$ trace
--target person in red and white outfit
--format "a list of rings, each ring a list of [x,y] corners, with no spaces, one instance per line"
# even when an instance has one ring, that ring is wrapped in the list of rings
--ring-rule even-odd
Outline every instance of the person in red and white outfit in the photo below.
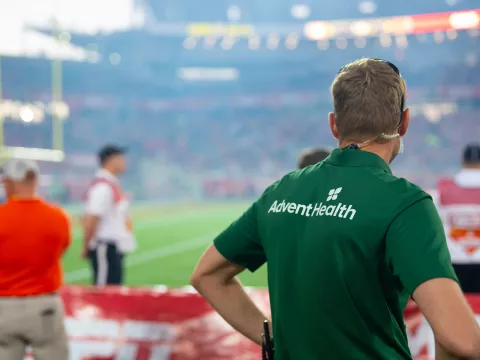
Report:
[[[128,216],[129,204],[129,199],[123,192],[118,178],[126,169],[125,148],[109,145],[102,148],[98,154],[101,169],[98,170],[85,195],[85,206],[83,222],[84,238],[84,245],[82,253],[82,257],[88,258],[92,267],[93,283],[98,286],[123,284],[124,276],[124,260],[125,254],[134,251],[136,247],[136,242],[132,232],[131,223]]]
[[[440,179],[438,186],[438,191],[435,201],[444,224],[453,265],[460,282],[463,291],[467,293],[480,293],[480,144],[470,144],[464,149],[462,170],[455,177]]]

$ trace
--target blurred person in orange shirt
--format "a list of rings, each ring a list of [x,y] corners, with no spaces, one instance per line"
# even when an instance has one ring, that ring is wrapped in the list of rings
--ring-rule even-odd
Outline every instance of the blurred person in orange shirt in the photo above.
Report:
[[[36,196],[39,178],[39,168],[35,161],[14,159],[7,162],[0,168],[7,201],[0,208],[0,360],[24,360],[26,347],[30,345],[35,360],[68,360],[68,340],[64,324],[64,311],[62,301],[57,293],[63,282],[61,259],[71,240],[70,218],[62,209],[47,203]]]

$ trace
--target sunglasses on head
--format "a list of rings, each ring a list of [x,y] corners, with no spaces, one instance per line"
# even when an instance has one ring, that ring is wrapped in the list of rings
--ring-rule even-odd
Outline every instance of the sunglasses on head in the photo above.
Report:
[[[401,74],[397,66],[390,62],[386,60],[374,58],[371,60],[374,60],[382,62],[388,65],[397,75],[401,77]],[[400,112],[400,121],[397,127],[398,128],[401,124],[403,120],[403,114],[405,102],[405,96],[403,93],[401,97]],[[346,68],[346,66],[343,66],[338,72],[338,74],[342,73]]]

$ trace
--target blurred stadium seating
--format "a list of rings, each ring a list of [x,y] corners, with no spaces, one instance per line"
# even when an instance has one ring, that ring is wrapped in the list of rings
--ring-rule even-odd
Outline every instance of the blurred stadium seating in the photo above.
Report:
[[[326,116],[331,107],[329,86],[336,70],[345,62],[365,55],[388,59],[398,64],[409,86],[408,103],[414,113],[412,130],[406,140],[406,153],[393,165],[397,171],[426,187],[432,187],[439,175],[454,172],[458,167],[458,153],[465,142],[477,139],[480,132],[479,112],[480,82],[478,13],[472,12],[478,22],[463,19],[469,29],[460,31],[445,25],[440,14],[421,34],[407,29],[393,34],[375,30],[375,36],[354,36],[362,33],[362,26],[389,25],[379,17],[468,9],[472,2],[460,1],[454,4],[430,0],[418,4],[381,6],[363,22],[327,22],[338,34],[346,23],[351,34],[347,36],[333,35],[317,42],[318,31],[308,32],[305,20],[293,19],[289,11],[292,5],[286,0],[282,12],[270,12],[255,3],[241,5],[250,10],[236,22],[228,23],[228,10],[233,4],[199,9],[195,6],[177,2],[136,4],[151,21],[145,21],[144,27],[118,32],[89,34],[61,31],[63,38],[90,54],[84,61],[63,61],[63,95],[68,111],[64,111],[64,141],[68,159],[62,164],[45,167],[55,180],[54,188],[65,188],[61,201],[77,201],[96,163],[92,153],[107,140],[129,145],[132,170],[125,180],[126,186],[137,200],[199,200],[222,196],[219,179],[245,182],[242,186],[231,186],[227,198],[251,197],[261,192],[265,185],[291,169],[300,150],[313,145],[335,145],[327,129]],[[2,58],[2,97],[17,102],[15,106],[4,103],[6,146],[48,147],[52,141],[51,126],[51,58],[28,58],[18,56]],[[323,19],[366,19],[355,1],[344,1],[328,11],[320,5],[309,4],[310,20]],[[208,25],[213,18],[235,28]],[[159,32],[151,23],[158,24],[165,21]],[[50,34],[46,29],[35,29],[39,33]],[[240,30],[241,23],[252,28]],[[172,14],[168,21],[160,15]],[[250,33],[258,28],[259,36]]]

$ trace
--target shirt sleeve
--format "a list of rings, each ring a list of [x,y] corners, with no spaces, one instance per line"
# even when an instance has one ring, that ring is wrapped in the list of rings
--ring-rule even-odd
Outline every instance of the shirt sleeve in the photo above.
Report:
[[[103,183],[99,183],[89,190],[85,207],[85,212],[87,215],[104,216],[110,208],[113,202],[114,195],[110,185]]]
[[[458,281],[452,266],[449,252],[446,241],[445,234],[440,218],[432,200],[428,198],[424,198],[405,209],[394,219],[387,232],[386,241],[386,249],[387,259],[393,271],[407,291],[411,295],[420,284],[435,278],[448,278]]]
[[[266,256],[260,238],[257,221],[257,203],[255,203],[244,212],[242,216],[235,221],[214,240],[214,244],[217,250],[229,261],[247,268],[253,272],[266,262]]]

